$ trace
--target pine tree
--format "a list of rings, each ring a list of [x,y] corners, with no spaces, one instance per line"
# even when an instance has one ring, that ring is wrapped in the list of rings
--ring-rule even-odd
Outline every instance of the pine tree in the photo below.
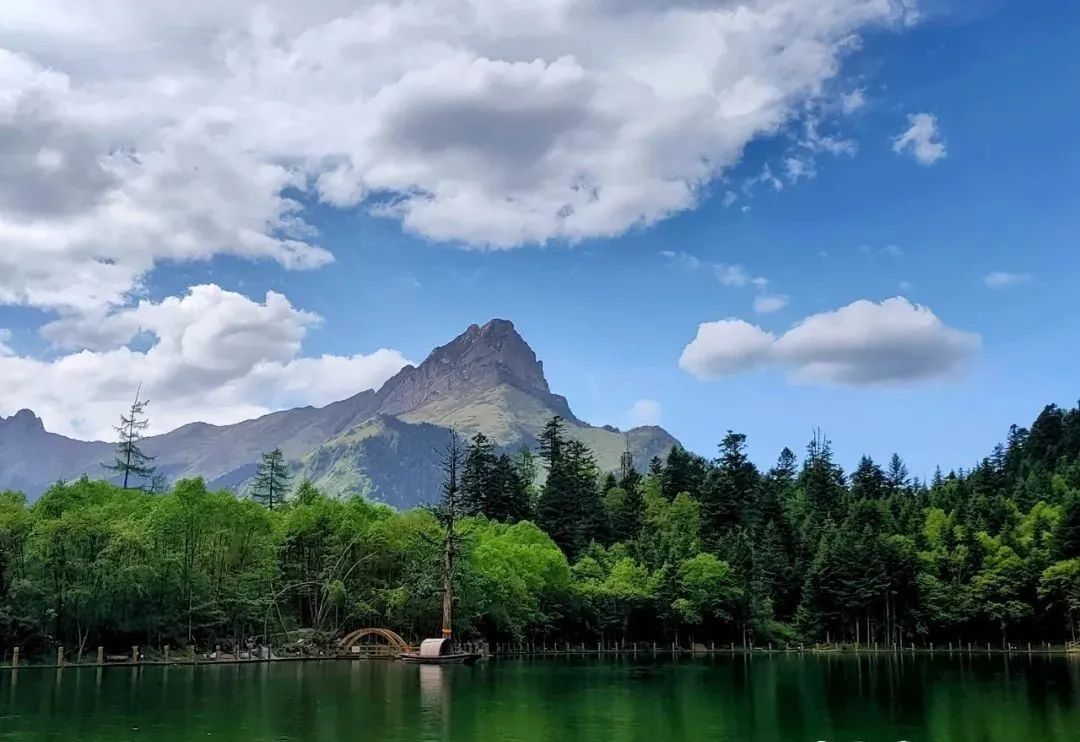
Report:
[[[845,489],[843,471],[833,462],[830,442],[822,435],[821,431],[816,431],[807,448],[807,455],[798,481],[806,499],[807,515],[812,527],[811,542],[815,544],[818,542],[816,529],[821,527],[827,519],[838,520],[842,513]]]
[[[607,535],[603,507],[600,490],[600,471],[592,451],[582,441],[570,440],[566,447],[566,460],[571,472],[573,490],[576,494],[577,505],[576,509],[580,519],[578,540],[582,551],[592,541],[605,542]]]
[[[660,478],[662,477],[664,464],[662,459],[658,456],[653,456],[649,464],[649,474],[654,477]]]
[[[496,459],[493,443],[482,433],[478,432],[473,436],[465,453],[460,482],[461,508],[462,515],[470,516],[483,514],[490,516],[490,501],[497,496],[496,490],[499,485],[496,474]]]
[[[886,476],[887,482],[892,494],[899,494],[906,491],[911,483],[909,479],[909,473],[906,465],[902,458],[897,453],[893,453],[890,459],[888,471]]]
[[[566,442],[563,419],[558,414],[547,422],[539,438],[539,456],[546,464],[549,471],[560,461]]]
[[[507,455],[502,453],[496,460],[494,470],[494,485],[493,496],[489,498],[486,514],[489,518],[502,522],[513,523],[532,518],[532,503],[530,493],[530,486],[521,476],[516,462]]]
[[[756,498],[761,476],[746,454],[746,436],[729,430],[720,445],[720,454],[708,476],[700,497],[704,539],[708,547],[715,550],[720,540],[732,529],[741,524],[749,524],[752,519],[750,509]]]
[[[122,487],[127,490],[133,479],[145,480],[150,486],[156,486],[162,482],[155,477],[156,467],[151,464],[154,458],[143,453],[139,444],[149,426],[149,421],[145,412],[150,400],[140,400],[141,387],[126,414],[121,414],[121,424],[113,428],[120,435],[113,463],[102,465],[108,470],[116,473],[122,480]]]
[[[851,478],[851,496],[854,501],[867,499],[874,500],[881,500],[887,495],[892,485],[891,481],[877,464],[869,456],[862,456],[856,469]],[[906,482],[906,475],[903,480]]]
[[[284,501],[289,485],[292,476],[284,455],[280,448],[264,453],[258,467],[252,486],[252,498],[273,510],[275,505]]]
[[[705,478],[706,468],[704,460],[700,457],[688,452],[679,445],[674,445],[669,453],[663,468],[662,479],[662,492],[669,501],[674,499],[679,494],[685,492],[697,498]]]
[[[592,540],[604,541],[604,511],[599,489],[599,471],[591,451],[581,441],[563,439],[560,418],[554,418],[548,425],[541,437],[540,455],[548,463],[548,475],[538,503],[537,522],[573,562],[581,554]]]

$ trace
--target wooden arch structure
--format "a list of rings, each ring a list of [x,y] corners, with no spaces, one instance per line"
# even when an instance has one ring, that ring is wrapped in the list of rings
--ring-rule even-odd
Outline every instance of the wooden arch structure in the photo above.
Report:
[[[392,630],[381,628],[362,628],[348,634],[340,640],[340,645],[343,651],[348,652],[365,637],[374,636],[381,638],[394,650],[401,652],[411,652],[412,648],[401,636]]]

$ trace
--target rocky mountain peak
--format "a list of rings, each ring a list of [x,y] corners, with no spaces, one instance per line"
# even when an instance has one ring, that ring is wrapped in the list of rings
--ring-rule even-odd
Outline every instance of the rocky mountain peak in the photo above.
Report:
[[[21,409],[12,416],[8,418],[0,417],[0,427],[16,433],[44,432],[45,428],[42,420],[32,411],[28,409]]]
[[[431,366],[443,373],[449,372],[455,374],[462,380],[474,379],[480,381],[490,380],[496,374],[524,389],[549,393],[550,389],[544,376],[542,362],[538,360],[535,353],[517,331],[512,322],[501,319],[494,319],[481,326],[474,324],[447,345],[435,348],[420,368]]]
[[[464,395],[506,384],[532,395],[545,398],[553,398],[541,362],[510,320],[494,319],[481,326],[473,324],[446,345],[436,347],[418,367],[405,369],[387,383],[379,393],[382,398],[379,412],[395,415],[414,410],[437,399],[453,395]]]

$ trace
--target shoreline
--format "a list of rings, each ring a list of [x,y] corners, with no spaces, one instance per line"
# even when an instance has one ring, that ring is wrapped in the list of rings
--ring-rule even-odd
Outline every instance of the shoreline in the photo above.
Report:
[[[754,648],[676,649],[662,648],[638,650],[628,649],[591,649],[579,647],[555,650],[502,650],[483,657],[487,661],[530,658],[551,659],[574,657],[623,657],[636,658],[647,657],[688,658],[744,655],[781,656],[805,655],[826,656],[960,656],[1031,656],[1073,658],[1080,660],[1080,651],[1060,646],[1003,649],[999,648],[930,648],[926,647],[904,648],[817,648],[813,647],[784,649]],[[397,657],[390,655],[351,656],[347,655],[328,655],[324,656],[280,657],[269,659],[233,659],[223,660],[183,659],[77,663],[51,664],[20,663],[16,666],[9,663],[0,664],[0,671],[88,669],[159,667],[214,667],[284,663],[356,661],[375,662],[396,661]]]

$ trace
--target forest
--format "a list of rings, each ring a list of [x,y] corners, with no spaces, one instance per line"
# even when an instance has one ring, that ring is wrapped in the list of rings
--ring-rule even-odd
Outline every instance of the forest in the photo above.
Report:
[[[465,442],[460,469],[460,551],[455,574],[455,636],[492,642],[705,642],[787,646],[802,643],[909,645],[1055,643],[1075,640],[1080,610],[1080,410],[1049,405],[1028,428],[1011,427],[1006,440],[970,469],[935,473],[930,482],[912,479],[900,455],[881,465],[864,456],[851,473],[836,465],[828,438],[817,433],[799,456],[785,447],[772,467],[762,471],[748,459],[746,436],[728,431],[710,460],[677,448],[638,471],[600,472],[588,447],[566,436],[560,418],[551,419],[533,451],[501,452],[480,433]],[[0,655],[19,645],[26,656],[63,646],[74,661],[93,648],[235,646],[252,640],[282,643],[300,629],[326,639],[361,626],[386,626],[413,640],[436,633],[440,622],[442,528],[437,507],[401,512],[359,497],[336,497],[304,481],[292,486],[287,462],[276,451],[264,458],[250,495],[209,490],[199,478],[138,488],[86,478],[56,484],[32,505],[18,492],[0,492]],[[153,468],[141,457],[133,433],[119,446],[116,467],[149,476]]]

